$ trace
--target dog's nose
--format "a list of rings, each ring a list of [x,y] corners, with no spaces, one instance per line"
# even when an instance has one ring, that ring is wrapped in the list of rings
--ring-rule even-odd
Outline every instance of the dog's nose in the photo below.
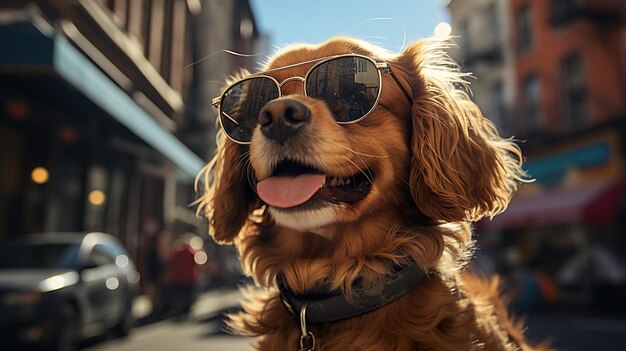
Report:
[[[274,100],[267,103],[262,109],[259,114],[258,119],[262,133],[269,138],[277,141],[282,144],[289,138],[295,134],[297,130],[310,122],[311,116],[310,110],[302,103],[294,99],[285,98]]]

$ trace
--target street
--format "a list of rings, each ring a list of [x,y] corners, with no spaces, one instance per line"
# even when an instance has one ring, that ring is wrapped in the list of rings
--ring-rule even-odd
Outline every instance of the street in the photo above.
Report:
[[[533,341],[550,341],[550,345],[558,350],[577,351],[617,351],[626,350],[626,321],[623,317],[591,316],[574,315],[570,313],[544,313],[532,315],[526,318],[528,329],[525,334]]]
[[[154,351],[231,350],[237,351],[242,350],[252,350],[250,343],[255,341],[251,338],[233,337],[223,332],[223,312],[236,306],[241,296],[237,290],[227,290],[223,291],[217,290],[201,295],[195,303],[190,319],[183,321],[176,321],[172,319],[167,319],[138,326],[133,331],[127,338],[98,338],[85,341],[81,350],[88,351],[138,351],[147,350]],[[146,308],[140,306],[139,309]]]
[[[81,351],[137,351],[148,350],[152,351],[241,350],[251,350],[251,344],[255,339],[230,336],[222,331],[224,321],[221,317],[224,312],[237,306],[241,296],[237,290],[219,290],[202,294],[194,305],[191,319],[179,322],[169,319],[141,325],[135,328],[128,338],[101,338],[84,341]],[[578,351],[603,351],[626,350],[626,321],[622,318],[613,318],[606,316],[587,316],[565,312],[546,312],[530,314],[526,319],[526,335],[533,341],[551,341],[551,345],[559,350]]]
[[[214,323],[192,322],[176,322],[172,320],[167,320],[137,328],[128,338],[122,339],[101,340],[96,344],[82,348],[82,350],[99,351],[136,351],[141,350],[164,351],[219,350],[251,350],[250,339],[233,337],[220,333],[217,326],[219,322]]]

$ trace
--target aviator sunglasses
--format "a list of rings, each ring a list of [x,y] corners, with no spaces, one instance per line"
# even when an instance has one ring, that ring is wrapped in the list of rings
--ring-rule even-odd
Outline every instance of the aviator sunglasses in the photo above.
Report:
[[[381,71],[390,74],[411,103],[412,99],[393,72],[388,62],[378,62],[369,57],[353,54],[348,54],[322,58],[273,69],[246,77],[228,86],[219,97],[213,99],[211,103],[218,108],[220,126],[228,137],[236,143],[249,144],[258,121],[258,116],[261,110],[268,102],[282,96],[282,86],[291,81],[296,80],[303,82],[305,96],[320,100],[326,103],[338,124],[357,123],[369,115],[376,108],[381,96],[382,79]],[[266,74],[273,72],[311,63],[315,63],[308,71],[304,77],[296,76],[287,78],[281,82]]]

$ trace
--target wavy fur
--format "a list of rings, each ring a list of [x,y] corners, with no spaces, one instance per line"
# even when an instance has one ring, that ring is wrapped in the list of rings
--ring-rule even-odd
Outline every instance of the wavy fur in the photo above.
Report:
[[[521,350],[549,349],[544,345],[534,348],[524,341],[521,324],[512,321],[498,292],[498,279],[476,278],[463,270],[473,251],[469,222],[495,215],[505,210],[517,183],[525,181],[520,150],[511,140],[501,138],[492,123],[484,118],[465,90],[465,76],[446,54],[447,41],[425,40],[414,43],[401,53],[393,55],[359,41],[337,38],[317,46],[303,45],[285,48],[267,62],[265,69],[271,69],[330,55],[355,53],[389,61],[401,84],[413,95],[411,106],[389,74],[383,74],[383,93],[377,109],[360,123],[339,127],[323,103],[303,96],[298,87],[291,84],[283,86],[283,94],[298,100],[310,109],[313,117],[311,125],[286,147],[274,145],[256,129],[250,146],[236,145],[219,132],[217,154],[203,172],[205,189],[198,210],[208,216],[211,234],[220,243],[234,243],[239,252],[243,271],[255,279],[256,287],[245,290],[244,312],[231,317],[230,328],[235,333],[259,337],[255,346],[259,350],[284,350],[297,348],[300,335],[297,319],[283,306],[277,295],[275,278],[281,272],[293,291],[302,293],[320,284],[326,284],[350,294],[352,284],[358,277],[366,284],[376,285],[394,263],[416,262],[428,274],[428,278],[408,294],[389,305],[362,316],[325,325],[310,326],[321,350]],[[326,212],[282,213],[263,204],[254,191],[257,180],[267,178],[271,168],[284,154],[342,176],[362,172],[373,179],[372,191],[362,200],[353,205],[335,205]],[[306,73],[307,65],[272,72],[277,80]],[[321,223],[318,227],[309,224],[298,226],[300,222]]]

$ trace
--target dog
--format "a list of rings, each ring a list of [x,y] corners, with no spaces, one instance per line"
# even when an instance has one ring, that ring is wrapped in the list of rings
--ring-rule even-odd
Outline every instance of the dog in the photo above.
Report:
[[[209,220],[210,233],[218,243],[236,245],[244,272],[254,279],[255,287],[244,289],[243,311],[230,317],[229,326],[233,333],[255,337],[256,350],[548,350],[547,344],[531,346],[522,333],[523,323],[513,321],[499,292],[497,279],[474,276],[464,268],[474,251],[470,223],[503,212],[518,184],[529,181],[522,169],[522,152],[512,140],[503,138],[468,96],[466,76],[446,53],[452,45],[450,40],[424,39],[411,44],[396,55],[364,42],[346,38],[334,38],[319,45],[295,45],[282,49],[268,61],[260,74],[243,73],[231,79],[222,95],[211,101],[218,108],[220,128],[216,155],[199,176],[204,185],[198,208]]]

